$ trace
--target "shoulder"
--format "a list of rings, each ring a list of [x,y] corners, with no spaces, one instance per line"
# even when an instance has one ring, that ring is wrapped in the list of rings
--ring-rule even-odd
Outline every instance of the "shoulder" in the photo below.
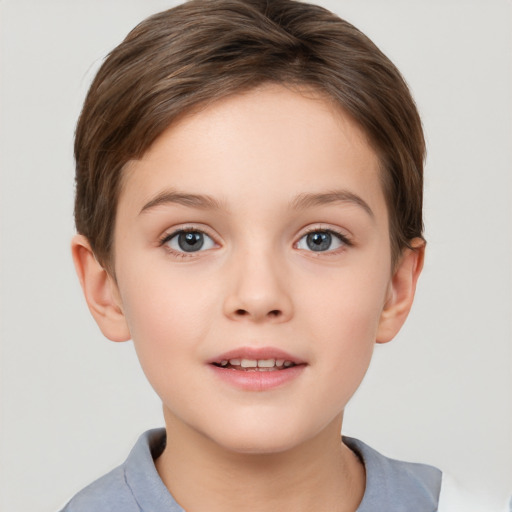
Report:
[[[158,457],[162,451],[165,444],[165,429],[156,429],[144,433],[139,439],[131,451],[127,459],[123,464],[92,483],[74,496],[61,512],[137,512],[163,509],[171,511],[181,511],[182,509],[177,505],[159,477],[154,464],[154,459]]]
[[[384,510],[391,510],[398,512],[414,510],[418,512],[433,512],[437,510],[442,480],[442,474],[440,470],[430,465],[400,461],[383,455],[359,440],[343,437],[344,443],[356,453],[364,463],[366,472],[366,487],[364,497],[357,512],[365,512],[379,509]]]
[[[61,512],[90,512],[94,511],[99,512],[139,512],[139,508],[126,482],[123,464],[92,483],[76,494]]]

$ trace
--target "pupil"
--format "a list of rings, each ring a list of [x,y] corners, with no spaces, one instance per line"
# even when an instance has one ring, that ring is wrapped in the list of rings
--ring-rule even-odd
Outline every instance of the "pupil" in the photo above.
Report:
[[[181,233],[178,238],[178,244],[183,251],[190,252],[198,251],[203,246],[204,242],[204,238],[201,233],[193,232],[189,232],[185,233]]]
[[[329,249],[331,245],[332,237],[330,233],[322,232],[315,232],[317,233],[312,233],[307,236],[307,244],[309,248],[313,251],[324,251]]]

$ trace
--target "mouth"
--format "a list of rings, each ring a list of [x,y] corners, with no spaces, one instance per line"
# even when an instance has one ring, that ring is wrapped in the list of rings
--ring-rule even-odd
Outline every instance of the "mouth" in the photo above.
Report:
[[[282,371],[297,366],[297,363],[287,359],[273,359],[275,358],[261,359],[233,358],[229,359],[223,359],[219,362],[212,362],[213,365],[220,368],[239,371],[252,372],[263,372]]]
[[[241,347],[220,355],[208,362],[215,375],[230,386],[244,391],[257,392],[271,391],[290,384],[300,377],[307,365],[305,361],[280,349],[269,347]]]
[[[277,348],[269,347],[262,347],[258,348],[252,347],[242,347],[222,354],[209,361],[210,364],[220,369],[244,372],[282,372],[300,366],[306,366],[306,362],[297,357]]]

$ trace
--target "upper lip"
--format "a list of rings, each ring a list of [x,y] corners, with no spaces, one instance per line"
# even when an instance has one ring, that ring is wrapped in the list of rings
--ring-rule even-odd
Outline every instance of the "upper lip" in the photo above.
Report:
[[[223,353],[208,361],[209,364],[219,364],[223,361],[228,361],[232,359],[264,360],[272,359],[289,361],[297,365],[306,363],[305,361],[283,350],[272,347],[240,347]]]

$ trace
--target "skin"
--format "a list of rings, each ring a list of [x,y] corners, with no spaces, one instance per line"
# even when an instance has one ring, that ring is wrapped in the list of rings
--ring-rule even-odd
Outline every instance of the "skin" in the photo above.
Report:
[[[388,342],[398,332],[409,312],[423,259],[423,244],[415,239],[416,250],[406,250],[392,272],[387,210],[379,178],[379,162],[364,134],[349,117],[313,91],[294,91],[274,84],[219,101],[169,127],[140,160],[129,163],[125,170],[114,235],[115,280],[97,263],[85,238],[77,234],[72,243],[75,263],[88,305],[103,333],[114,342],[132,339],[143,369],[162,401],[168,436],[167,448],[156,462],[157,471],[177,501],[188,511],[228,511],[233,510],[354,511],[364,496],[365,470],[355,455],[340,441],[343,411],[367,370],[375,343]],[[240,347],[276,347],[305,362],[298,376],[281,386],[263,391],[247,391],[220,379],[210,363],[218,355]],[[183,228],[206,233],[204,250],[183,253],[172,234]],[[307,243],[307,232],[337,232],[327,250],[312,251]],[[178,194],[209,196],[209,201],[200,203]]]

